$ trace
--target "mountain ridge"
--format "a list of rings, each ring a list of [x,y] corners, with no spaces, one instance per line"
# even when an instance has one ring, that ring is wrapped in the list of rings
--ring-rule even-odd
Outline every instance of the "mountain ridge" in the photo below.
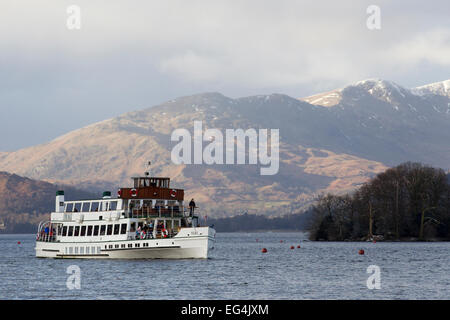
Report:
[[[258,95],[234,99],[217,92],[210,92],[176,98],[155,106],[126,113],[70,132],[44,144],[7,153],[0,153],[0,169],[51,182],[70,184],[96,191],[128,185],[130,176],[142,173],[148,160],[152,160],[154,173],[171,177],[175,186],[186,188],[186,195],[204,203],[204,209],[218,215],[231,215],[245,206],[270,215],[278,215],[307,206],[321,192],[347,192],[388,167],[406,161],[419,161],[446,168],[450,162],[450,151],[448,147],[450,114],[448,97],[432,94],[424,96],[416,95],[396,84],[382,80],[370,79],[355,83],[342,89],[342,99],[333,107],[319,106],[282,94]],[[203,129],[254,128],[280,129],[280,172],[275,176],[267,177],[259,176],[258,166],[240,165],[174,165],[170,160],[170,150],[176,144],[169,139],[174,129],[185,128],[192,132],[194,121],[202,121]]]

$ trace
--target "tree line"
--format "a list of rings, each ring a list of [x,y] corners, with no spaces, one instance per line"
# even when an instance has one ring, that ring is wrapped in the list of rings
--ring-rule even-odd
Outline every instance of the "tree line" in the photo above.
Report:
[[[306,230],[306,229],[310,222],[312,212],[310,211],[300,213],[290,214],[278,217],[270,217],[262,215],[252,214],[248,214],[246,213],[232,217],[220,218],[207,218],[207,225],[212,226],[219,232],[238,232],[251,231],[255,232],[259,231],[278,230],[295,231]]]
[[[419,163],[408,162],[382,172],[351,194],[343,195],[321,195],[312,209],[312,220],[309,228],[311,240],[326,240],[330,241],[379,239],[392,240],[428,240],[433,239],[450,240],[450,177],[443,169],[435,168]]]

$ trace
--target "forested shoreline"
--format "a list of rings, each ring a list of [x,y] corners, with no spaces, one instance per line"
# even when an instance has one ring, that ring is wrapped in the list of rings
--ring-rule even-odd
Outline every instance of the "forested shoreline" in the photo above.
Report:
[[[309,227],[311,240],[339,241],[384,240],[417,240],[421,241],[442,240],[450,240],[450,188],[449,175],[442,169],[436,168],[418,163],[407,162],[389,169],[373,178],[351,194],[343,195],[321,195],[312,209],[312,221]]]

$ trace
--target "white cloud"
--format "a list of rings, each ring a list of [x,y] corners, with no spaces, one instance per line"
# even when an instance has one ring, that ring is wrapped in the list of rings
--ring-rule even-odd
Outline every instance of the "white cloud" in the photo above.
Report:
[[[164,76],[178,81],[252,87],[286,87],[306,85],[313,82],[352,82],[366,75],[389,76],[393,66],[409,68],[424,59],[435,65],[449,65],[449,28],[417,32],[416,28],[395,25],[395,20],[406,21],[409,16],[416,17],[417,12],[411,12],[411,8],[396,8],[387,1],[380,1],[382,24],[382,31],[368,31],[366,27],[366,9],[371,1],[314,1],[220,1],[192,0],[114,2],[110,1],[78,1],[82,16],[82,31],[70,31],[65,27],[66,9],[72,1],[60,1],[57,6],[50,0],[31,3],[21,0],[10,0],[0,3],[0,10],[4,15],[1,23],[9,27],[0,29],[0,48],[6,56],[12,50],[12,61],[17,53],[35,62],[51,60],[56,56],[63,62],[79,61],[93,63],[107,56],[128,59],[132,55],[136,65],[151,66]]]
[[[413,66],[425,61],[428,63],[444,66],[450,66],[450,28],[448,29],[437,29],[417,34],[393,47],[389,50],[388,55],[392,57],[395,61],[395,63],[400,63],[407,67]]]

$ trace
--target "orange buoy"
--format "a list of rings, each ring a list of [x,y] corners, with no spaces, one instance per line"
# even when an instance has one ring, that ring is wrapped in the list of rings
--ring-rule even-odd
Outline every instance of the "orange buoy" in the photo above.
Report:
[[[267,249],[265,248],[263,248],[262,251],[262,253],[267,253]]]
[[[364,255],[365,251],[362,249],[361,249],[357,252],[361,255]]]
[[[290,249],[294,249],[294,246],[291,246]]]

